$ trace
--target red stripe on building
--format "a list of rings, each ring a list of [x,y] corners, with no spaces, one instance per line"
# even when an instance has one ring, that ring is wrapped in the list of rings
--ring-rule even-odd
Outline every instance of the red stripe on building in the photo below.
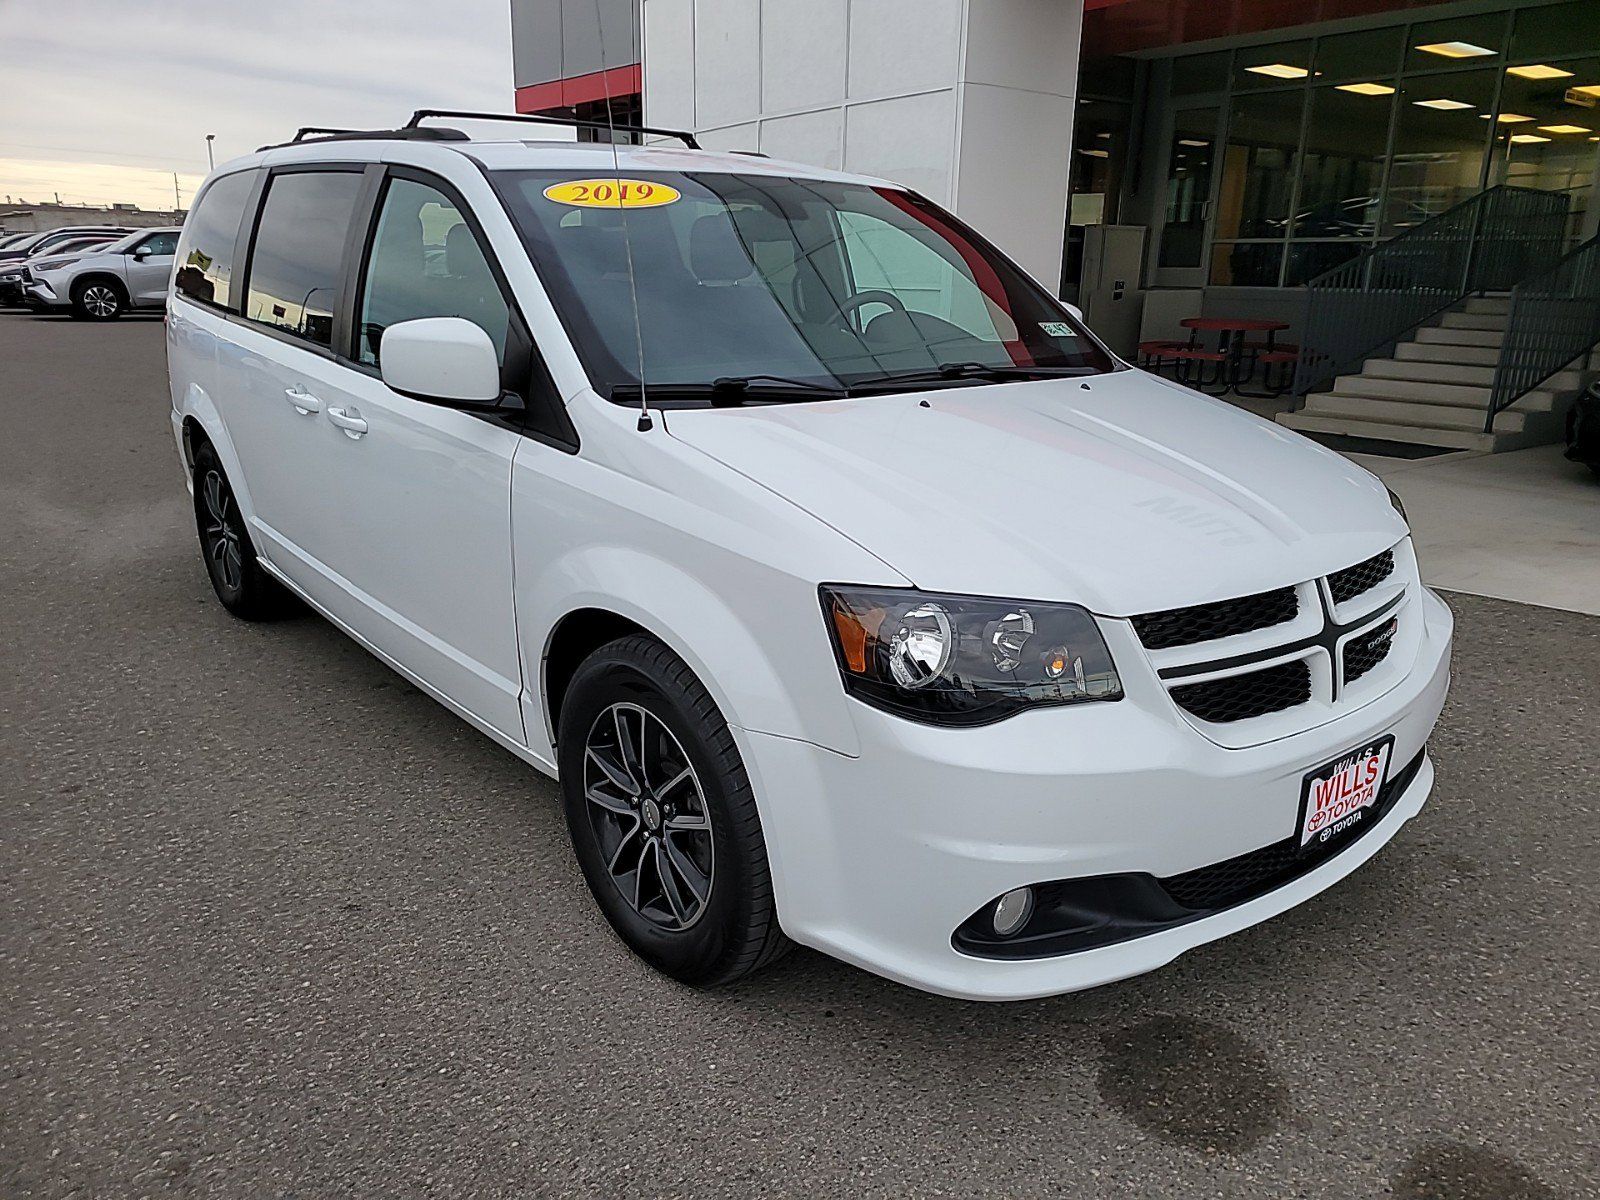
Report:
[[[638,63],[574,77],[520,87],[515,91],[515,108],[518,113],[532,113],[583,104],[640,93],[642,89],[642,67]]]

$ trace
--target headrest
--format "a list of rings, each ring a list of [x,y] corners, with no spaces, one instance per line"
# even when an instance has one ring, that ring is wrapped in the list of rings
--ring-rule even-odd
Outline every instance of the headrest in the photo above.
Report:
[[[753,264],[728,218],[723,215],[710,214],[698,218],[690,228],[690,268],[696,278],[704,284],[723,284],[736,282],[749,276],[753,270]]]
[[[580,224],[561,227],[555,232],[567,262],[581,266],[597,276],[616,275],[626,277],[628,273],[627,248],[619,225]]]
[[[476,276],[482,271],[483,259],[469,226],[463,222],[451,227],[447,233],[445,245],[445,268],[448,275],[460,277]]]

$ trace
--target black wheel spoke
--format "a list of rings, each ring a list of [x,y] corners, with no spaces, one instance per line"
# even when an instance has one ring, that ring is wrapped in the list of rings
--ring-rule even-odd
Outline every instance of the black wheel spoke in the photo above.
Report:
[[[596,717],[586,741],[582,787],[589,820],[610,877],[622,898],[645,920],[669,930],[685,930],[702,916],[714,884],[712,827],[705,795],[680,741],[657,715],[637,703],[617,702]]]

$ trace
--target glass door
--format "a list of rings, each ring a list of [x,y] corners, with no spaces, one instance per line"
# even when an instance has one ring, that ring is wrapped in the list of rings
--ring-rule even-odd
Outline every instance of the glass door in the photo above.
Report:
[[[1159,235],[1155,280],[1159,287],[1203,286],[1207,280],[1206,248],[1214,205],[1217,176],[1219,130],[1221,109],[1215,104],[1175,107],[1169,110],[1171,127],[1167,137],[1167,171],[1164,221]]]

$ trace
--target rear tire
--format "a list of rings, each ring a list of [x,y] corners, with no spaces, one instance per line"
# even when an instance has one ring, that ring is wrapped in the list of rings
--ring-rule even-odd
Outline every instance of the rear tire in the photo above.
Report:
[[[73,313],[82,318],[92,320],[112,320],[121,316],[128,306],[128,297],[121,285],[113,280],[102,278],[94,278],[79,282],[72,290]]]
[[[294,597],[260,567],[245,521],[216,451],[209,442],[200,442],[194,454],[194,507],[198,534],[207,570],[218,599],[231,614],[246,620],[270,620],[294,613],[300,608]]]
[[[656,969],[684,983],[704,987],[732,983],[776,959],[791,946],[779,928],[766,849],[750,783],[726,722],[700,681],[680,659],[653,637],[634,635],[611,642],[590,656],[573,676],[561,708],[558,757],[565,813],[579,865],[604,916],[629,948]]]

